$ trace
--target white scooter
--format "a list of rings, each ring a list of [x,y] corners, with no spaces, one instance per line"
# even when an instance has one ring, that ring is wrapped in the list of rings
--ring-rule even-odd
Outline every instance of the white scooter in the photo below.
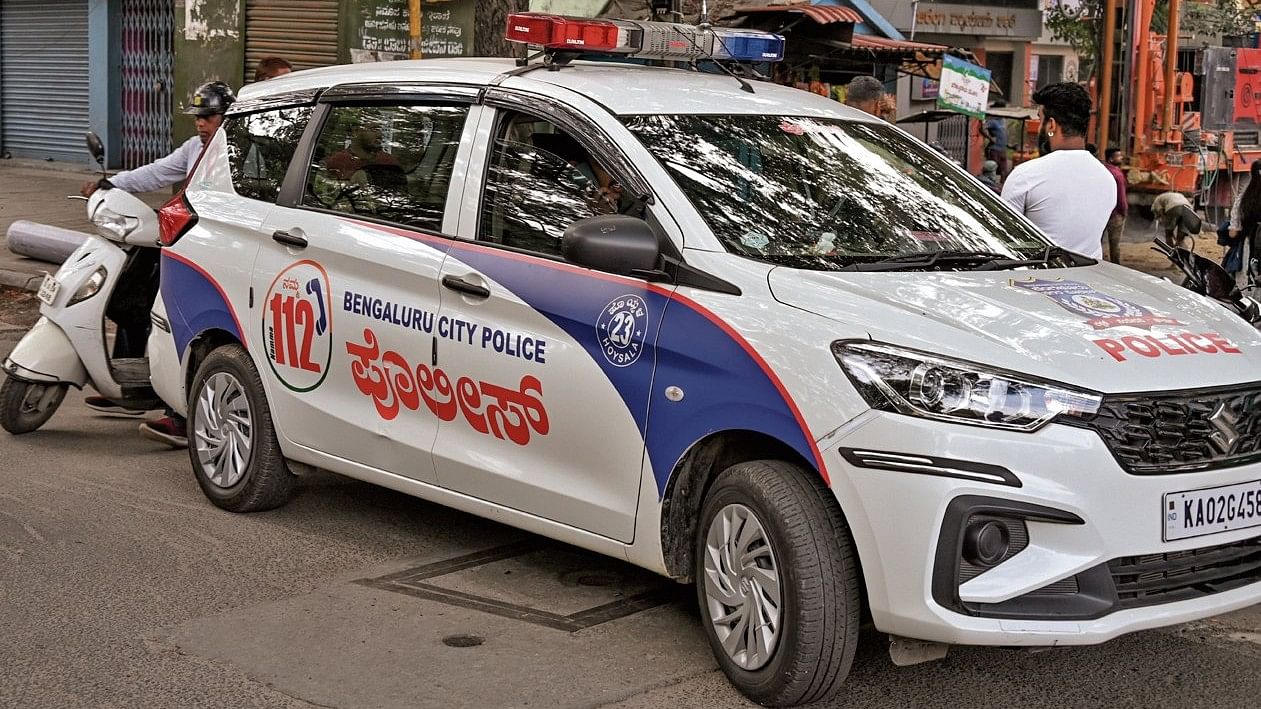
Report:
[[[87,215],[98,231],[69,257],[55,274],[46,276],[38,292],[41,316],[1,365],[6,377],[0,388],[0,426],[12,434],[28,433],[41,427],[56,411],[70,386],[81,388],[88,383],[103,396],[129,409],[146,410],[162,406],[150,383],[148,358],[144,356],[147,334],[138,328],[116,335],[113,348],[108,341],[106,319],[111,306],[126,309],[147,324],[156,282],[157,247],[159,230],[157,213],[137,197],[118,189],[98,189],[87,201]],[[88,149],[103,167],[105,149],[95,134],[87,134]]]

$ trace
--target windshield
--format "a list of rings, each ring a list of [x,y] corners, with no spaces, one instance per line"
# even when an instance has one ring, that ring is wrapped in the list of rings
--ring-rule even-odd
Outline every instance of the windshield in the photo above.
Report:
[[[666,167],[716,235],[730,251],[757,259],[806,269],[829,270],[892,261],[928,268],[958,267],[957,257],[966,254],[1011,266],[1072,265],[1068,257],[1047,260],[1049,243],[1032,227],[1004,206],[992,191],[949,166],[945,158],[888,125],[850,122],[832,119],[760,115],[645,115],[626,117],[625,124]],[[1041,264],[1022,262],[1042,256]]]

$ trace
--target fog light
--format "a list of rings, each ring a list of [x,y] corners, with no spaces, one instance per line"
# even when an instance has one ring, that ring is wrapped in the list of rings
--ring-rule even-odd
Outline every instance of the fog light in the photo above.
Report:
[[[970,523],[964,532],[962,557],[970,563],[982,567],[992,567],[1002,561],[1009,551],[1011,536],[1007,524],[998,520],[981,520]]]

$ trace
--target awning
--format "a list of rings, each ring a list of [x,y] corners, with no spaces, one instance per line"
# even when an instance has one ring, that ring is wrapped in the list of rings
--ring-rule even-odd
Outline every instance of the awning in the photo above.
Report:
[[[786,6],[782,5],[770,5],[766,6],[743,6],[734,8],[732,12],[735,16],[747,15],[759,13],[785,13],[802,14],[819,24],[829,24],[837,22],[843,22],[853,24],[860,24],[865,20],[858,12],[850,8],[837,6],[803,5]]]

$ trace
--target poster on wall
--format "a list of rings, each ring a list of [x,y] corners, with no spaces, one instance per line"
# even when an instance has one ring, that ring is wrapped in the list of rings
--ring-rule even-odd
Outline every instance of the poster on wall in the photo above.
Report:
[[[988,96],[992,71],[947,54],[943,59],[937,104],[939,108],[953,111],[977,118],[983,118],[988,104]]]
[[[358,0],[352,4],[358,6],[358,36],[349,49],[350,59],[354,63],[408,59],[411,55],[409,0]],[[431,58],[467,56],[473,54],[474,0],[423,0],[421,4],[421,58]]]

